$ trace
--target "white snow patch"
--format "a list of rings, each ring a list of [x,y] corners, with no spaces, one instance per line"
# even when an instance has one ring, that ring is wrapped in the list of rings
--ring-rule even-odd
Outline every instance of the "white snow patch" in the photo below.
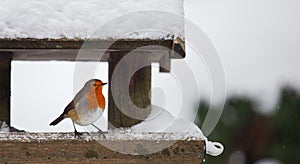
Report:
[[[7,124],[5,123],[7,122],[1,122],[0,120],[0,133],[5,133],[9,132],[9,128]]]
[[[46,0],[41,1],[37,0],[28,0],[25,2],[21,0],[10,0],[6,1],[0,1],[0,38],[78,38],[117,39],[124,39],[128,38],[137,39],[159,39],[168,38],[171,36],[180,37],[184,36],[183,32],[184,30],[183,19],[179,19],[173,15],[183,16],[183,0],[149,0],[145,1],[137,0],[99,0],[95,1],[91,0],[62,0],[58,1]],[[166,13],[157,13],[157,11],[162,11]],[[99,31],[99,27],[104,24],[104,25]],[[134,12],[140,12],[134,14]]]
[[[157,132],[162,133],[164,132],[177,134],[177,138],[174,139],[178,140],[184,138],[186,139],[196,137],[194,138],[202,139],[206,141],[206,153],[213,156],[217,156],[221,154],[223,152],[224,148],[222,144],[221,143],[209,141],[204,135],[198,126],[197,126],[192,122],[188,120],[178,119],[177,119],[173,116],[167,111],[157,106],[152,105],[152,110],[149,116],[144,121],[139,124],[133,126],[131,129],[132,132]]]
[[[36,133],[18,132],[10,132],[8,133],[0,133],[0,140],[3,141],[18,141],[25,142],[40,141],[38,142],[45,140],[75,140],[74,133]],[[89,137],[86,137],[84,138],[88,140],[92,137],[87,136]]]

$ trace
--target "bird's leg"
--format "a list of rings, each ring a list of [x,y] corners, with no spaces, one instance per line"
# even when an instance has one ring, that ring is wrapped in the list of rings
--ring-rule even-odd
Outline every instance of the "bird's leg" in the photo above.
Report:
[[[95,125],[94,124],[90,124],[97,129],[99,133],[104,133],[102,130]]]
[[[74,134],[75,132],[75,138],[78,137],[81,139],[83,138],[81,136],[84,134],[80,132],[78,132],[75,128]]]
[[[75,137],[75,139],[77,135],[79,138],[81,138],[82,133],[81,133],[76,130],[74,122],[72,122],[73,124]]]
[[[76,130],[74,122],[73,123],[74,130],[75,136],[76,139],[76,135],[77,136],[82,139],[82,137],[81,137],[84,133],[89,134],[88,132],[79,132]]]
[[[102,134],[102,135],[106,140],[106,136],[104,134],[105,132],[104,132],[99,128],[95,125],[94,124],[90,124],[97,129],[100,134]],[[106,132],[106,133],[107,133],[108,132]]]

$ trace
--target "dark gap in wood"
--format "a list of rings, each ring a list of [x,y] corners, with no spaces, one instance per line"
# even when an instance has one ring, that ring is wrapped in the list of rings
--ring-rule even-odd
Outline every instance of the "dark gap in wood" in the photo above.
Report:
[[[9,52],[0,52],[0,89],[1,87],[0,94],[0,121],[5,121],[10,127],[10,98],[11,92],[10,88],[11,76],[11,61],[13,54]]]

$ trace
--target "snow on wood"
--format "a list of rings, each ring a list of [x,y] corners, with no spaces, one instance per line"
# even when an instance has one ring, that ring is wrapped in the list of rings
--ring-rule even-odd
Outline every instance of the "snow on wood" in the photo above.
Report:
[[[151,108],[152,109],[150,115],[142,122],[138,124],[131,127],[131,131],[134,132],[160,132],[177,134],[177,141],[178,139],[179,141],[180,137],[187,138],[192,138],[194,137],[200,139],[205,140],[206,144],[206,153],[213,156],[217,156],[221,154],[223,152],[224,148],[225,147],[221,144],[222,143],[209,141],[204,135],[199,127],[189,120],[179,119],[176,118],[167,111],[162,108],[158,106],[153,105]]]
[[[87,141],[100,140],[162,140],[166,141],[181,140],[202,140],[204,139],[199,137],[199,134],[193,133],[158,133],[148,132],[150,133],[144,132],[131,132],[129,129],[125,130],[116,129],[118,130],[113,130],[103,134],[104,135],[94,132],[92,132],[88,134],[83,134],[81,138],[75,138],[74,133],[39,133],[17,132],[0,132],[0,141],[15,141],[30,142],[34,141],[53,140],[83,140]]]
[[[167,111],[157,106],[153,106],[150,115],[142,122],[130,128],[120,128],[113,130],[111,130],[106,133],[102,134],[91,132],[87,136],[87,134],[82,137],[81,140],[90,141],[118,141],[123,141],[127,140],[135,141],[140,140],[147,141],[174,141],[183,140],[188,141],[195,140],[201,140],[205,141],[206,145],[206,153],[213,156],[218,156],[223,152],[224,148],[221,143],[209,141],[203,134],[201,130],[192,122],[187,120],[177,119],[173,116]],[[8,134],[4,123],[2,133],[0,129],[0,141],[14,141],[27,142],[51,140],[76,140],[79,139],[74,137],[74,133],[15,133],[13,132]]]
[[[183,20],[173,15],[183,16],[183,0],[148,0],[144,1],[138,0],[100,0],[96,1],[90,0],[63,0],[57,1],[47,0],[41,1],[33,0],[29,0],[25,2],[21,0],[10,0],[8,1],[0,1],[0,38],[55,38],[80,38],[117,39],[155,39],[168,38],[172,36],[184,38],[183,29]],[[101,30],[96,32],[103,23]],[[133,12],[141,12],[139,14]],[[166,13],[163,15],[162,11]],[[158,31],[155,29],[161,29]]]
[[[7,122],[1,122],[0,120],[0,133],[5,133],[9,132],[9,128],[7,124],[5,123]]]

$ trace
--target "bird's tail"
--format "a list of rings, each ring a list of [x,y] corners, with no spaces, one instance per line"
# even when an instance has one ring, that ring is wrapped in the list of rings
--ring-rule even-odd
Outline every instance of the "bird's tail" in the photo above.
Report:
[[[64,115],[60,115],[59,117],[49,124],[53,126],[58,124],[60,122],[65,118]]]

